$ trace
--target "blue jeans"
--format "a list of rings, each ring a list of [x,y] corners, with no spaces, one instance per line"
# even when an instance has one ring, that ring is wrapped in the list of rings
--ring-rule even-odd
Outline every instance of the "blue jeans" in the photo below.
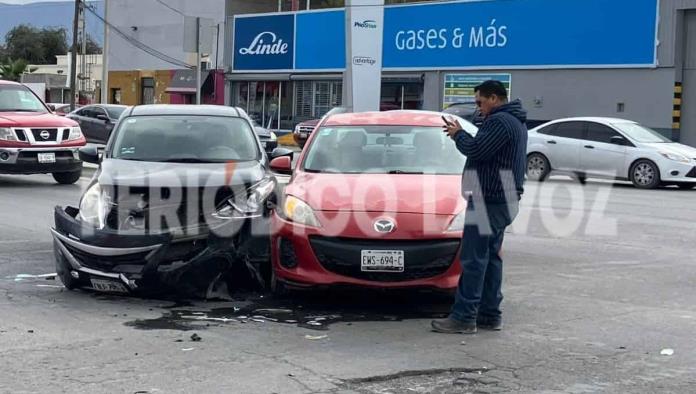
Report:
[[[451,317],[462,322],[471,323],[482,320],[490,322],[496,322],[501,320],[500,304],[504,298],[501,290],[503,273],[503,261],[500,254],[506,227],[510,225],[517,215],[519,208],[519,203],[487,203],[478,208],[470,201],[468,205],[462,243],[461,256],[462,272],[451,313]]]

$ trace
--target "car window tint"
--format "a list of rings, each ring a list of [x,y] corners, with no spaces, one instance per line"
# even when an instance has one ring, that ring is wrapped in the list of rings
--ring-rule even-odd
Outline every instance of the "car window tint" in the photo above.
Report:
[[[556,128],[558,124],[554,124],[540,128],[537,132],[541,134],[552,135]]]
[[[102,115],[107,116],[107,113],[103,109],[98,107],[94,107],[92,111],[93,115],[92,117],[96,118],[98,115]]]
[[[607,126],[597,123],[591,122],[588,123],[587,136],[587,140],[596,142],[605,143],[611,143],[611,138],[615,136],[620,136],[620,134],[611,128]]]
[[[559,137],[575,139],[583,139],[583,133],[584,123],[575,121],[573,122],[568,122],[558,123],[553,131],[549,134]]]

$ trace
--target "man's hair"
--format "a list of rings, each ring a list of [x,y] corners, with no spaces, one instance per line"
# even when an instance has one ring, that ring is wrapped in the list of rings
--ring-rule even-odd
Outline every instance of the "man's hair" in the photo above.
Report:
[[[479,93],[482,96],[488,98],[494,95],[502,99],[507,99],[508,97],[507,91],[504,85],[500,81],[494,80],[488,80],[475,87],[474,91]]]

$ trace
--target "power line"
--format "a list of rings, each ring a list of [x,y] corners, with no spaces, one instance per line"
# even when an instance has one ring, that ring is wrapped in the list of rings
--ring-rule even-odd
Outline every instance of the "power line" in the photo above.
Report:
[[[103,23],[104,23],[118,35],[132,45],[152,56],[171,64],[191,69],[196,68],[194,66],[175,58],[165,54],[132,37],[101,17],[90,5],[85,4],[85,8],[89,11],[98,19]]]
[[[184,13],[177,9],[169,5],[162,0],[154,0],[169,9],[183,16],[187,16]]]

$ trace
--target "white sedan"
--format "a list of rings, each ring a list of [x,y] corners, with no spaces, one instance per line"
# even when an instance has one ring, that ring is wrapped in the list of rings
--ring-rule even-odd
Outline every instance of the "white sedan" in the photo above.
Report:
[[[553,121],[530,130],[527,152],[527,175],[530,180],[544,181],[552,172],[575,176],[583,183],[587,177],[629,180],[638,188],[655,188],[661,185],[673,184],[685,189],[696,188],[696,148],[673,142],[657,132],[635,122],[621,119],[592,117],[594,118],[570,118]]]

